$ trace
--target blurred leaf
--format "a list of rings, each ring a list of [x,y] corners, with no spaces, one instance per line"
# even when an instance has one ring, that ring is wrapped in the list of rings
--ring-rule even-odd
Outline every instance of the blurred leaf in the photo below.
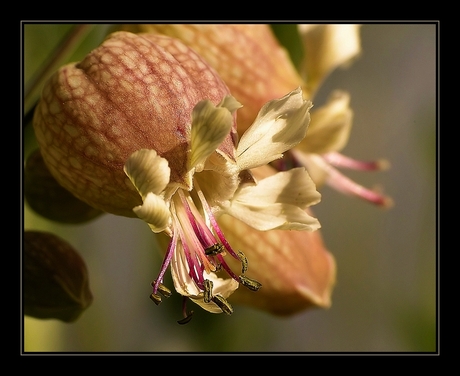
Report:
[[[280,44],[284,46],[287,50],[295,67],[298,69],[303,59],[304,51],[301,39],[298,32],[297,25],[295,24],[270,24],[271,27]]]
[[[72,246],[57,236],[50,233],[35,231],[24,231],[23,268],[23,278],[24,314],[30,316],[41,319],[55,318],[65,322],[74,322],[91,303],[93,298],[89,286],[88,275],[85,263]]]
[[[89,205],[75,197],[58,183],[47,168],[39,150],[38,149],[31,153],[27,160],[24,173],[24,192],[25,198],[31,208],[38,214],[50,220],[63,223],[74,224],[78,224],[87,222],[105,213]]]
[[[411,310],[407,309],[407,307],[402,307],[403,313],[395,319],[398,327],[405,340],[413,351],[418,352],[437,352],[437,332],[435,315],[430,306],[429,308],[421,306]],[[417,312],[416,316],[413,312]]]

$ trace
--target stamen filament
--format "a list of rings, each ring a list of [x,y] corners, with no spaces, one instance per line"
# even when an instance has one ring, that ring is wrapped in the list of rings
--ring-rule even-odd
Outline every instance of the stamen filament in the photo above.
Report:
[[[197,227],[197,223],[188,214],[192,215],[191,212],[190,207],[184,197],[182,201],[183,194],[180,189],[179,191],[182,195],[180,208],[176,205],[177,208],[176,213],[179,219],[182,236],[181,237],[182,244],[186,243],[189,248],[191,256],[197,258],[201,261],[203,268],[209,273],[213,268],[213,267],[207,258],[205,254],[203,246],[197,236],[197,232],[195,231]],[[186,210],[179,210],[183,207]]]
[[[360,161],[349,157],[337,152],[332,152],[321,155],[327,162],[334,166],[356,170],[367,171],[372,171],[388,169],[389,165],[388,161],[380,159],[375,161]]]
[[[344,175],[325,161],[322,157],[318,156],[317,160],[322,166],[324,170],[328,175],[326,183],[335,189],[345,194],[351,195],[365,200],[385,208],[392,206],[393,202],[390,198],[379,193],[371,190],[355,182]]]
[[[235,253],[226,239],[215,218],[210,207],[205,198],[204,195],[198,185],[198,181],[195,181],[195,185],[197,193],[199,197],[205,211],[210,221],[212,227],[219,238],[221,242],[229,252],[231,256],[238,260],[239,260],[239,256]]]
[[[391,207],[393,203],[392,199],[377,192],[364,187],[355,182],[344,175],[331,165],[322,155],[316,154],[309,154],[308,159],[300,152],[292,150],[292,156],[308,168],[309,160],[325,172],[327,176],[326,183],[333,188],[345,194],[358,197],[359,198],[385,208]]]
[[[189,276],[194,280],[197,285],[201,288],[203,287],[203,279],[200,266],[198,264],[195,257],[191,255],[190,249],[188,245],[186,237],[182,228],[176,212],[172,212],[172,216],[174,223],[175,229],[179,234],[180,242],[181,243],[177,245],[182,247],[187,263],[189,267]]]
[[[217,257],[221,265],[231,277],[237,281],[239,281],[239,279],[238,277],[231,269],[227,264],[224,259],[224,257],[220,254],[219,254],[215,257]]]
[[[158,290],[159,285],[163,282],[163,278],[166,271],[170,263],[177,245],[178,236],[176,231],[174,231],[173,234],[171,241],[169,242],[167,250],[161,266],[159,274],[153,286],[153,294],[156,294]],[[174,204],[171,201],[171,207],[172,209]]]
[[[176,321],[181,325],[186,324],[191,320],[194,313],[194,311],[193,310],[188,313],[187,314],[186,307],[186,303],[188,299],[187,297],[183,297],[183,299],[182,310],[184,318],[180,320]]]
[[[201,243],[205,249],[209,247],[216,243],[216,239],[214,235],[209,228],[204,219],[202,215],[198,210],[193,202],[192,198],[189,196],[190,205],[187,205],[191,215],[192,215],[195,222]]]
[[[179,188],[178,193],[180,198],[183,206],[187,214],[187,216],[190,221],[191,226],[192,226],[195,233],[199,234],[200,231],[197,225],[195,220],[195,216],[193,215],[190,207],[188,203],[182,190],[180,189]]]

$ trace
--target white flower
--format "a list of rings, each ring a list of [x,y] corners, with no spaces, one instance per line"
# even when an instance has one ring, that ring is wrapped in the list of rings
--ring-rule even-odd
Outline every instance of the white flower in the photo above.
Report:
[[[159,275],[153,285],[152,300],[158,303],[162,300],[158,293],[164,291],[163,278],[165,272],[170,264],[175,289],[182,295],[190,299],[208,311],[215,313],[225,312],[229,314],[233,311],[226,299],[237,289],[240,283],[254,291],[261,287],[259,283],[246,276],[247,263],[241,251],[235,252],[227,241],[217,222],[217,216],[226,213],[237,218],[258,230],[289,229],[314,231],[320,227],[318,220],[307,214],[304,209],[320,201],[320,195],[316,190],[315,185],[304,168],[298,168],[275,174],[256,183],[248,170],[264,165],[282,157],[284,152],[298,144],[305,136],[310,119],[309,112],[311,102],[303,99],[301,90],[297,89],[282,98],[268,102],[261,110],[253,125],[246,131],[238,143],[235,139],[236,149],[231,152],[225,151],[224,142],[228,137],[233,123],[233,114],[240,105],[233,97],[227,95],[217,107],[207,100],[199,102],[194,108],[191,121],[190,144],[187,160],[186,185],[170,181],[171,172],[167,161],[154,150],[142,149],[132,153],[125,165],[125,172],[142,197],[143,204],[133,209],[137,216],[148,223],[154,233],[165,232],[171,239]],[[236,273],[230,269],[224,258],[227,254],[242,262],[242,273]]]

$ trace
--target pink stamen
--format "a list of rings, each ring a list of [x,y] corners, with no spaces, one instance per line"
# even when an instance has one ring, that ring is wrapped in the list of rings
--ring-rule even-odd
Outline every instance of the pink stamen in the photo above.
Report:
[[[368,171],[372,171],[388,169],[389,165],[388,161],[382,159],[374,161],[361,161],[351,158],[339,153],[335,152],[331,152],[323,155],[322,156],[327,162],[334,166],[343,168],[347,168],[355,170]]]
[[[185,201],[184,206],[186,205],[189,211],[189,216],[191,216],[196,226],[196,233],[200,240],[203,247],[206,248],[214,244],[215,244],[216,240],[214,236],[210,230],[202,217],[201,213],[198,212],[198,210],[194,204],[190,205]]]
[[[355,196],[364,200],[385,208],[391,207],[393,205],[393,201],[388,197],[364,187],[358,184],[347,177],[341,173],[336,169],[323,160],[324,161],[323,168],[327,175],[326,183],[335,189],[345,194]]]
[[[200,265],[196,257],[196,254],[192,255],[192,253],[185,239],[183,241],[181,238],[181,243],[189,268],[189,276],[192,278],[199,288],[203,288],[204,280],[201,269]],[[179,230],[182,235],[183,235],[183,231]]]
[[[202,192],[199,188],[197,182],[195,182],[196,186],[197,193],[199,197],[205,211],[210,221],[212,227],[219,238],[221,242],[224,246],[229,252],[231,256],[238,260],[239,260],[239,256],[235,253],[226,239],[215,218],[210,207],[205,198]]]
[[[230,268],[225,261],[223,256],[219,254],[219,255],[215,256],[219,259],[219,261],[225,271],[234,279],[239,282],[239,278]]]
[[[185,209],[188,219],[190,223],[193,228],[193,230],[196,234],[200,234],[200,230],[197,224],[194,216],[185,196],[182,190],[178,190],[178,193],[181,200],[182,204]]]
[[[190,198],[190,204],[182,191],[179,191],[179,195],[182,203],[181,207],[185,207],[185,210],[180,210],[177,214],[183,230],[185,238],[182,242],[188,244],[192,247],[190,252],[192,256],[196,257],[201,266],[200,269],[205,270],[209,273],[211,270],[215,270],[215,266],[210,262],[205,253],[205,248],[213,245],[216,241],[213,235],[204,222],[201,215],[196,208],[192,200]]]
[[[189,275],[195,282],[200,288],[202,288],[204,280],[199,262],[197,260],[195,250],[196,244],[193,240],[193,236],[187,236],[187,234],[194,234],[194,232],[187,228],[187,224],[191,228],[189,221],[182,219],[182,223],[179,217],[183,215],[183,211],[178,210],[173,213],[173,216],[175,223],[174,229],[179,233],[180,243],[182,247],[187,263],[189,267]],[[191,242],[195,247],[189,248],[189,242]],[[182,226],[185,226],[186,230],[185,232]],[[198,246],[201,247],[197,239],[195,238],[198,243]]]
[[[315,154],[310,154],[306,155],[301,152],[295,150],[291,150],[292,157],[299,163],[308,169],[311,162],[317,167],[322,169],[327,176],[326,183],[336,190],[345,194],[354,196],[384,208],[392,207],[393,203],[392,199],[378,192],[371,190],[360,185],[350,179],[337,170],[323,155]],[[349,165],[346,167],[354,166],[355,169],[362,170],[375,170],[375,168],[368,168],[374,163],[374,167],[377,167],[376,163],[381,165],[381,162],[375,162],[366,165],[366,162],[360,163],[353,163],[353,159],[342,156],[338,153],[330,153],[328,158],[333,160],[334,164],[342,166]]]
[[[163,282],[164,275],[170,263],[174,253],[177,246],[178,236],[176,231],[174,231],[173,234],[172,238],[169,243],[168,246],[166,253],[161,266],[159,274],[153,285],[153,293],[156,294],[158,290],[159,284]],[[171,203],[171,207],[173,207],[174,203]]]

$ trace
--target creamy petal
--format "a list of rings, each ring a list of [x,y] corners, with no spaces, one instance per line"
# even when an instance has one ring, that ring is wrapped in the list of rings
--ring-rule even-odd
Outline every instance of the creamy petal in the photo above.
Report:
[[[325,169],[326,165],[323,158],[319,154],[311,153],[306,153],[296,149],[291,151],[293,155],[300,164],[306,167],[310,176],[314,182],[317,187],[321,187],[325,183],[328,176],[327,169]]]
[[[157,154],[155,150],[147,149],[140,149],[132,154],[125,163],[124,170],[125,173],[139,192],[143,199],[151,192],[158,196],[166,187],[169,182],[170,176],[170,169],[168,165],[168,161]]]
[[[311,112],[311,119],[306,138],[298,145],[297,149],[301,150],[308,153],[324,154],[333,151],[338,151],[342,149],[348,141],[353,119],[353,111],[349,106],[350,98],[349,94],[341,91],[334,91],[330,97],[327,104]]]
[[[264,105],[253,124],[243,135],[238,145],[236,155],[237,163],[241,170],[249,169],[263,165],[281,157],[286,150],[290,149],[299,143],[305,136],[310,119],[309,110],[312,106],[311,102],[303,99],[302,94],[302,90],[298,88],[285,96],[277,100],[273,100]]]
[[[142,205],[137,206],[132,209],[138,217],[148,223],[153,232],[157,233],[165,230],[169,226],[170,222],[171,215],[169,206],[162,197],[150,192],[146,196]]]
[[[230,199],[233,195],[239,183],[238,175],[225,175],[217,171],[211,170],[205,170],[195,175],[195,179],[194,181],[198,183],[209,205],[216,210],[221,203]]]
[[[187,297],[204,309],[212,313],[222,313],[222,311],[215,303],[211,302],[208,303],[204,302],[204,294],[197,286],[190,276],[187,262],[183,251],[177,248],[173,256],[171,264],[171,272],[174,285],[177,292],[183,296]],[[218,294],[227,299],[239,286],[238,282],[230,278],[225,279],[217,277],[215,273],[204,273],[204,278],[213,281],[213,296]]]
[[[213,295],[219,295],[226,299],[235,292],[235,291],[239,286],[238,282],[231,278],[220,278],[215,275],[217,274],[210,272],[212,273],[204,273],[204,278],[213,281]],[[212,313],[222,313],[222,310],[215,303],[211,302],[207,303],[203,301],[203,296],[199,296],[198,298],[190,296],[191,300],[202,308]]]
[[[268,205],[255,205],[245,202],[233,201],[230,207],[226,208],[226,213],[244,222],[254,228],[260,231],[267,231],[275,229],[292,230],[299,230],[315,231],[321,227],[319,221],[315,218],[310,216],[303,210],[295,206],[286,204],[281,204],[277,203]]]
[[[197,170],[203,169],[198,166],[204,162],[218,147],[229,133],[233,124],[233,117],[231,111],[225,107],[216,107],[209,100],[205,100],[199,102],[195,107],[192,114],[191,141],[190,168],[197,167]]]
[[[307,171],[303,168],[296,168],[288,171],[279,172],[258,182],[257,185],[247,185],[238,190],[233,198],[225,209],[227,213],[261,231],[276,229],[307,230],[312,231],[320,228],[319,221],[306,213],[304,209],[319,202],[321,197]]]
[[[305,52],[305,58],[301,72],[307,84],[311,99],[320,85],[332,70],[349,63],[361,53],[360,25],[352,24],[326,24],[310,25],[300,24],[298,29],[304,44]]]
[[[180,294],[184,296],[198,296],[200,293],[200,291],[189,274],[188,264],[183,250],[178,247],[183,247],[179,244],[174,252],[171,263],[171,273],[175,289]]]
[[[284,203],[297,206],[303,209],[307,207],[318,203],[321,199],[321,194],[316,190],[316,186],[305,168],[300,167],[285,171],[279,172],[272,175],[259,181],[256,185],[244,186],[236,193],[235,198],[241,201],[245,201],[249,203],[264,205],[274,203]]]

